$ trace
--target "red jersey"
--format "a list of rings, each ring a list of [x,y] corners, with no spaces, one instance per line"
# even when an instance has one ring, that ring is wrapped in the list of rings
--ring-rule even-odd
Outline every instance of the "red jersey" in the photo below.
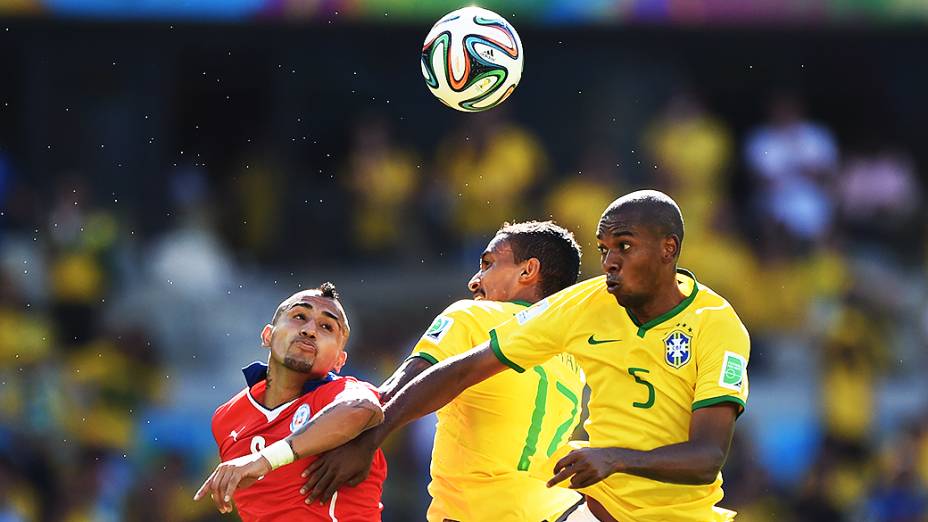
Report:
[[[302,426],[344,391],[369,390],[379,397],[374,386],[351,377],[342,377],[331,373],[322,379],[307,382],[301,396],[272,410],[265,408],[255,397],[263,397],[266,387],[266,364],[254,363],[243,369],[248,386],[226,403],[218,408],[212,417],[212,430],[223,462],[259,451],[268,445],[283,439]],[[370,474],[365,481],[355,487],[344,486],[324,505],[317,501],[310,505],[305,503],[306,496],[299,493],[306,481],[300,475],[316,457],[309,456],[272,471],[249,487],[235,491],[233,498],[243,522],[301,521],[380,522],[383,507],[381,503],[382,487],[387,472],[386,459],[379,449],[374,458]]]

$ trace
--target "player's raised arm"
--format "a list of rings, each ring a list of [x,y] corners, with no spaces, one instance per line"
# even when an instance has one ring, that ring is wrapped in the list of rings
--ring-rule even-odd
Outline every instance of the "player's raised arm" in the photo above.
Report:
[[[365,463],[369,463],[373,454],[393,431],[416,419],[435,411],[448,403],[469,387],[485,380],[508,368],[496,356],[487,342],[463,354],[450,358],[424,371],[403,388],[393,399],[384,406],[384,423],[367,431],[337,450],[341,461],[336,465],[323,466],[325,461],[320,459],[312,463],[303,474],[308,480],[302,491],[309,494],[306,501],[310,503],[318,499],[326,500],[344,484],[353,485],[367,476]]]
[[[385,421],[371,433],[370,440],[379,447],[388,435],[400,427],[412,421],[435,411],[445,405],[470,386],[479,383],[508,368],[499,360],[490,347],[490,343],[485,343],[458,356],[448,359],[424,372],[402,389],[384,408]]]
[[[434,364],[422,357],[414,356],[405,360],[396,370],[379,388],[380,396],[383,403],[389,402],[395,395],[398,392],[416,377],[431,367]]]

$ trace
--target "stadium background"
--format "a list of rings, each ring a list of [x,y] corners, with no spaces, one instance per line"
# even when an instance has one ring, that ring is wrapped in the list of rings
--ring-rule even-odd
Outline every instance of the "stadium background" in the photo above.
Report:
[[[752,395],[726,466],[726,506],[740,510],[740,521],[928,520],[928,382],[923,378],[928,342],[924,124],[928,120],[927,5],[919,1],[599,1],[485,2],[517,26],[527,53],[523,83],[501,108],[479,115],[458,114],[438,104],[423,85],[417,62],[422,39],[436,17],[460,5],[456,2],[239,0],[118,2],[101,0],[0,1],[0,490],[0,520],[222,520],[207,502],[194,504],[190,497],[217,460],[209,431],[210,413],[243,385],[239,367],[266,356],[256,337],[279,299],[328,279],[339,285],[353,325],[348,372],[379,384],[404,357],[432,317],[464,291],[481,249],[503,219],[553,218],[574,230],[586,249],[585,274],[598,273],[592,229],[600,211],[615,196],[642,186],[662,188],[679,200],[688,223],[681,264],[730,300],[752,332]],[[390,441],[385,521],[420,520],[425,508],[430,420]]]

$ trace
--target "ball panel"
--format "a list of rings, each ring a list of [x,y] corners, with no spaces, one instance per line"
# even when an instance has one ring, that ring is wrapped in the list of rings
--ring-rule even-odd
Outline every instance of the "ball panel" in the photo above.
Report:
[[[434,95],[445,104],[461,111],[470,112],[486,110],[499,104],[510,95],[521,78],[523,59],[521,44],[517,33],[503,18],[490,11],[469,6],[450,13],[434,25],[426,38],[421,57],[421,65],[424,79]]]

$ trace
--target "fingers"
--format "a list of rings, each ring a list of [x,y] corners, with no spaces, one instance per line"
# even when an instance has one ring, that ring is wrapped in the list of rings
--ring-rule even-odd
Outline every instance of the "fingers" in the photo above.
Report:
[[[319,458],[315,459],[304,471],[301,476],[304,478],[310,477],[310,475],[320,469],[324,464],[324,459],[322,455],[320,455]],[[311,484],[307,483],[308,488],[313,486]]]
[[[595,475],[589,471],[585,471],[574,474],[570,482],[570,488],[575,489],[586,487],[596,482]]]
[[[220,513],[224,513],[224,504],[221,498],[219,487],[220,487],[220,483],[224,474],[222,467],[218,467],[212,478],[209,490],[210,496],[216,508]]]
[[[580,455],[578,450],[573,450],[565,456],[558,461],[553,468],[555,473],[556,473],[567,467],[571,466],[573,464],[578,460]]]
[[[223,469],[223,473],[219,477],[215,487],[216,491],[216,497],[220,504],[220,512],[224,513],[228,513],[232,511],[231,502],[231,494],[227,493],[229,483],[235,475],[229,467]]]
[[[230,475],[225,488],[223,498],[228,503],[230,502],[233,494],[243,477],[241,473],[237,471],[233,471]],[[231,503],[229,507],[231,511]]]
[[[321,499],[323,503],[329,502],[335,493],[341,486],[342,481],[337,479],[334,476],[324,491]]]
[[[210,488],[212,479],[215,475],[217,470],[214,470],[204,482],[195,494],[193,500],[198,501],[204,497],[205,497]]]
[[[553,487],[557,484],[570,477],[577,472],[571,467],[565,467],[558,472],[546,483],[547,487]]]
[[[314,490],[320,479],[328,472],[328,468],[316,464],[322,460],[318,458],[304,473],[304,477],[307,477],[307,481],[301,490],[301,494],[306,494]],[[312,496],[310,496],[310,501],[311,503]]]
[[[311,490],[306,500],[306,504],[310,504],[316,500],[322,499],[324,491],[327,491],[333,480],[335,474],[326,470],[324,471],[316,482],[315,486]]]

